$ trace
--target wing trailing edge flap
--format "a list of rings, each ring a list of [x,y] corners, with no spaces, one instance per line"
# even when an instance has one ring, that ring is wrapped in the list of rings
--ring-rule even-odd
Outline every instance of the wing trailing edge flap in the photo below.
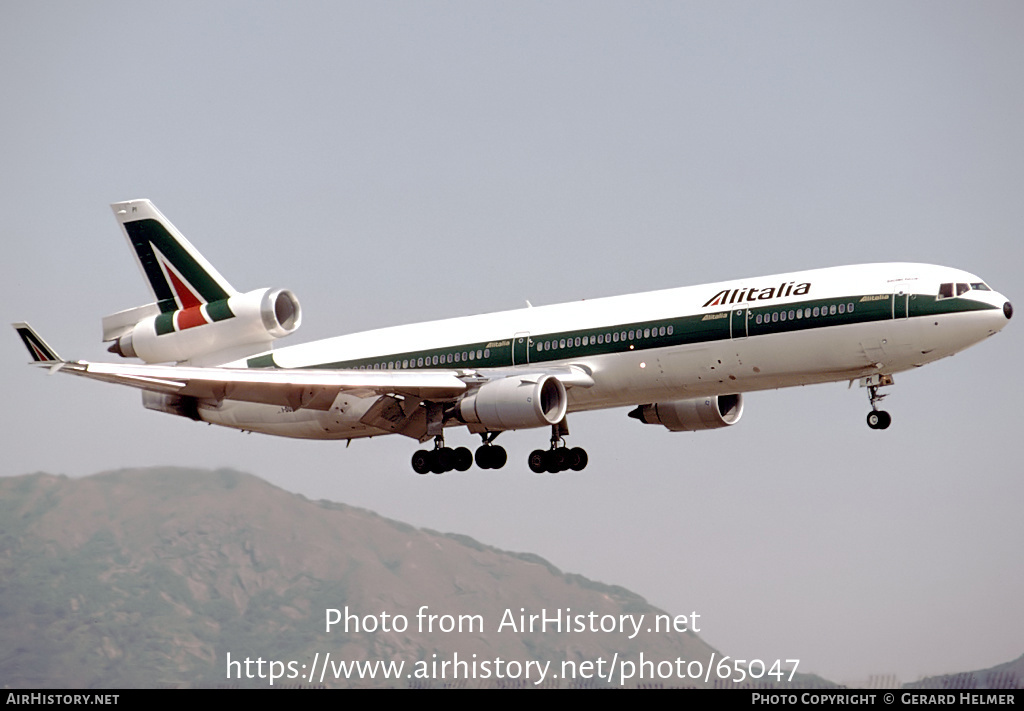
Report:
[[[399,398],[392,395],[385,395],[378,398],[360,419],[363,424],[423,441],[435,433],[429,424],[432,420],[441,421],[441,409],[434,403],[427,403],[425,407],[417,399]]]

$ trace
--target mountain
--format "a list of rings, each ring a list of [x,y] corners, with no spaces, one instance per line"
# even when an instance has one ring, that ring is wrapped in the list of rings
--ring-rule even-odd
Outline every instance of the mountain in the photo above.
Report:
[[[156,468],[113,471],[79,479],[40,474],[0,479],[0,677],[8,687],[268,687],[270,670],[277,672],[276,686],[531,686],[542,677],[538,663],[551,662],[544,674],[544,686],[601,686],[596,672],[606,673],[615,654],[619,662],[652,661],[672,677],[644,685],[703,686],[702,682],[676,679],[677,659],[702,662],[721,656],[691,632],[647,632],[661,612],[630,591],[562,572],[538,556],[500,551],[463,536],[418,529],[354,507],[322,501],[313,502],[240,472]],[[337,680],[331,665],[320,680],[326,654],[334,665],[350,660],[403,664],[400,676],[384,679],[382,665]],[[521,613],[561,617],[563,630],[519,630]],[[328,609],[340,617],[349,612],[349,631],[341,621],[326,631]],[[436,617],[431,631],[420,630],[420,607]],[[561,679],[563,660],[576,670],[575,679]],[[564,631],[571,614],[573,620],[588,631]],[[643,615],[642,631],[634,635],[630,621]],[[616,631],[589,631],[604,624]]]
[[[986,669],[969,672],[928,677],[916,682],[905,684],[903,688],[912,689],[935,689],[963,691],[974,689],[984,690],[1007,689],[1019,689],[1024,688],[1024,655],[1014,660]]]

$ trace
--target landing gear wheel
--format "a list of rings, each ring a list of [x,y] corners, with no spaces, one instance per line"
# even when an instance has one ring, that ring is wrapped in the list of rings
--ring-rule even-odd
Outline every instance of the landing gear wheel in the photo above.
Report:
[[[467,471],[473,465],[473,456],[471,451],[465,447],[459,447],[454,450],[454,469],[461,472]]]
[[[582,471],[587,466],[589,458],[587,452],[582,448],[576,447],[569,450],[570,459],[569,462],[569,467],[574,471]]]
[[[549,469],[552,473],[557,473],[569,469],[571,457],[567,448],[563,447],[558,447],[550,452],[551,462]]]
[[[434,450],[432,454],[434,462],[431,470],[436,474],[441,474],[452,470],[454,465],[455,455],[453,449],[446,447],[442,447]]]
[[[547,452],[543,450],[535,450],[529,455],[528,462],[529,468],[535,473],[543,473],[547,470],[547,465],[546,461],[547,457]]]
[[[412,467],[417,474],[424,475],[430,472],[432,460],[431,453],[425,450],[417,450],[412,457]]]
[[[888,412],[879,410],[870,412],[867,417],[867,424],[872,429],[885,429],[889,427],[891,423],[891,417]]]
[[[485,445],[478,448],[475,453],[475,462],[480,469],[491,469],[490,459],[491,461],[490,452],[491,447],[489,445]]]
[[[504,467],[507,461],[507,453],[504,447],[492,445],[493,453],[492,451],[491,468],[494,469],[500,469]]]
[[[475,455],[475,461],[478,467],[482,469],[500,469],[507,463],[507,453],[503,447],[486,444],[477,449]]]

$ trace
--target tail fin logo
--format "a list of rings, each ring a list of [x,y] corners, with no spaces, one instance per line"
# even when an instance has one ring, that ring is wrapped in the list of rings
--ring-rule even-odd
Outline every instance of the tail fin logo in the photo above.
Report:
[[[189,309],[197,307],[204,303],[184,282],[170,267],[166,262],[162,265],[170,281],[179,304],[182,309]]]
[[[13,325],[33,359],[37,363],[57,363],[61,361],[59,357],[51,347],[26,323],[15,323]]]
[[[152,219],[142,219],[137,221],[125,222],[124,226],[143,271],[149,282],[162,313],[198,307],[203,304],[226,299],[230,296],[229,287],[218,275],[214,276],[205,265],[197,259],[198,254],[174,237],[159,221]]]

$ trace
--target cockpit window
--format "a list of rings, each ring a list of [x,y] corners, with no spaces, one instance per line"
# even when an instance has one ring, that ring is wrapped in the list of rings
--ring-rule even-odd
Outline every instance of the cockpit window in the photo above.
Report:
[[[971,290],[987,291],[991,291],[990,287],[989,287],[984,283],[978,282],[980,283],[971,283]]]
[[[957,288],[956,292],[957,296],[961,295],[969,291],[970,289],[969,285],[965,283],[957,283]]]
[[[941,283],[939,290],[939,297],[940,299],[953,297],[953,283]]]

